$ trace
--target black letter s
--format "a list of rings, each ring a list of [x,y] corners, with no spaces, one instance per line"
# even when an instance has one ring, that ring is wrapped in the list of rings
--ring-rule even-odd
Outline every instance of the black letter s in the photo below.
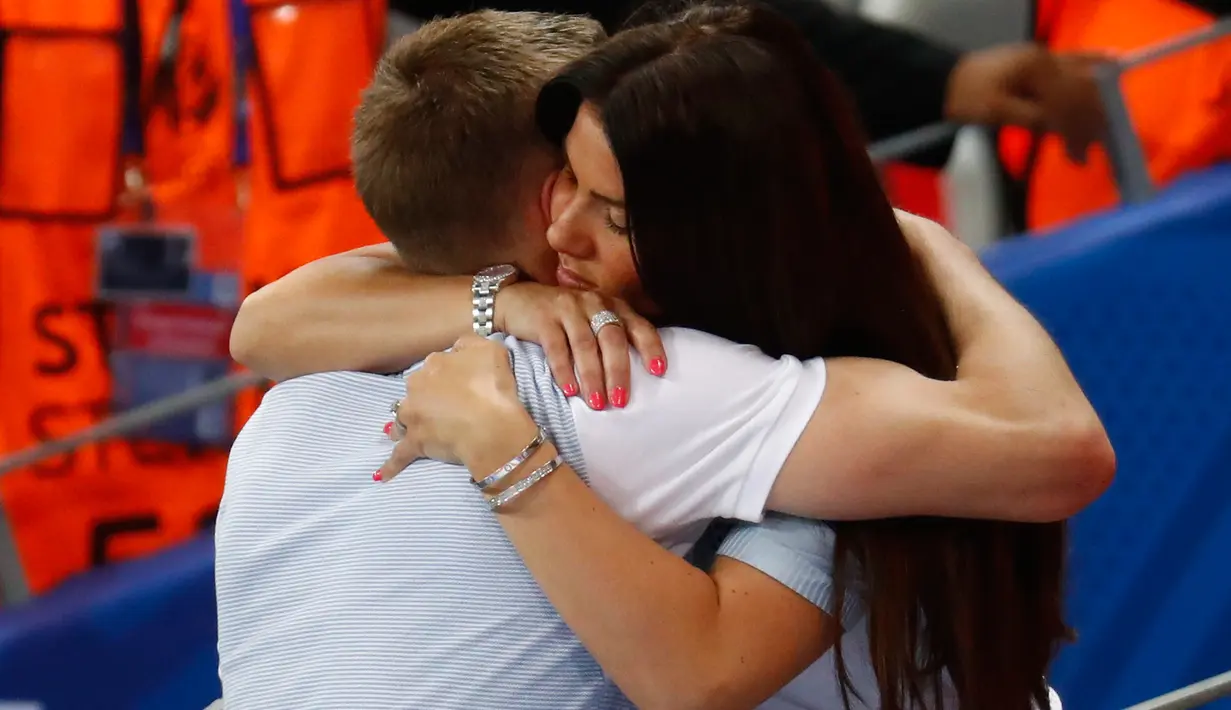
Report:
[[[41,374],[48,375],[60,375],[68,372],[75,368],[78,362],[78,355],[73,343],[62,335],[52,331],[50,322],[54,316],[64,315],[64,308],[57,304],[47,304],[40,307],[36,312],[34,318],[34,330],[43,341],[61,350],[61,358],[57,361],[48,362],[40,360],[36,362],[36,371]]]

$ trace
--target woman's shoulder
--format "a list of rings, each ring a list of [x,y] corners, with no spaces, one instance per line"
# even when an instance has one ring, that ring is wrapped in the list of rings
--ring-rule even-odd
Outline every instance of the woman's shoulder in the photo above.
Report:
[[[805,369],[823,377],[825,366],[823,359],[819,357],[804,361],[790,355],[771,357],[754,345],[735,342],[703,331],[679,327],[667,327],[659,330],[669,365],[669,372],[682,377],[694,377],[705,382],[716,376],[726,376],[736,384],[746,381],[758,381],[762,378],[788,375]]]
[[[752,357],[770,360],[760,349],[752,345],[737,343],[701,330],[675,326],[661,328],[659,332],[669,357],[676,356],[709,358],[713,356],[724,357],[738,357],[743,358]]]

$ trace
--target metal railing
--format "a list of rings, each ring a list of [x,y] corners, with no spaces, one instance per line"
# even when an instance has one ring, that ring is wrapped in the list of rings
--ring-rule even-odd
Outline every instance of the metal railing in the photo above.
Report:
[[[1128,71],[1195,47],[1215,41],[1231,34],[1231,17],[1221,20],[1204,29],[1174,38],[1098,66],[1095,77],[1107,122],[1107,130],[1104,143],[1122,203],[1135,204],[1149,199],[1154,193],[1154,185],[1149,170],[1147,158],[1138,135],[1132,123],[1122,91],[1122,78]],[[949,123],[938,123],[908,132],[873,144],[868,151],[874,161],[880,163],[907,158],[952,138],[960,126]]]
[[[1224,673],[1133,706],[1126,710],[1186,710],[1199,707],[1219,699],[1231,697],[1231,671]]]
[[[876,142],[870,146],[868,152],[873,162],[879,164],[911,157],[923,151],[941,144],[954,138],[962,124],[947,122],[940,122],[919,128]]]
[[[3,507],[0,504],[0,607],[12,606],[25,601],[30,597],[30,591],[20,559],[19,552]]]
[[[25,449],[0,459],[0,476],[62,454],[102,441],[141,432],[154,423],[189,412],[264,382],[265,378],[249,372],[232,375],[207,383],[170,397],[133,409],[94,426],[84,429],[69,436]],[[12,605],[28,600],[30,592],[11,529],[0,506],[0,605]]]
[[[1149,172],[1148,162],[1139,137],[1132,123],[1122,91],[1122,79],[1125,73],[1139,66],[1159,60],[1185,50],[1231,35],[1231,17],[1215,23],[1209,27],[1150,47],[1099,67],[1095,77],[1107,122],[1107,133],[1104,143],[1123,204],[1138,204],[1154,196],[1155,187]],[[870,147],[869,154],[877,164],[907,158],[953,138],[960,126],[949,123],[937,123],[878,142]],[[1224,673],[1133,706],[1127,710],[1186,710],[1199,707],[1219,699],[1231,697],[1231,671]]]
[[[1154,188],[1149,172],[1147,159],[1125,104],[1122,88],[1122,78],[1124,74],[1138,67],[1216,40],[1231,34],[1231,18],[1225,18],[1204,29],[1151,46],[1099,67],[1096,77],[1108,124],[1107,149],[1122,201],[1131,204],[1147,201],[1153,194]]]
[[[198,409],[206,405],[233,395],[244,389],[264,383],[265,378],[250,372],[235,374],[209,382],[177,394],[125,412],[94,426],[84,429],[66,437],[27,448],[0,460],[0,476],[10,472],[97,442],[139,432],[157,422]]]

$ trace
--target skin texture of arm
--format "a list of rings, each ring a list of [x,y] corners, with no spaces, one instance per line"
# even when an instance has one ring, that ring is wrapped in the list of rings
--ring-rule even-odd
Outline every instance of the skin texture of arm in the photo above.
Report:
[[[766,508],[819,519],[859,519],[913,515],[936,515],[1045,523],[1069,517],[1093,501],[1109,486],[1115,472],[1114,454],[1100,421],[1044,328],[986,272],[972,251],[935,223],[902,213],[905,232],[938,287],[959,355],[958,379],[951,382],[932,380],[891,362],[851,358],[829,360],[826,392],[777,478]],[[237,322],[232,343],[257,340],[250,352],[268,352],[265,373],[280,363],[355,369],[354,358],[368,356],[366,369],[393,370],[450,345],[469,323],[468,279],[408,276],[393,253],[372,248],[313,263],[245,301],[251,317]],[[275,309],[261,299],[278,300],[282,312],[263,318],[252,314]],[[406,326],[389,327],[387,314],[394,312]],[[285,377],[300,373],[284,369],[269,374]],[[263,362],[237,357],[256,369]],[[276,328],[281,320],[296,326]]]
[[[343,370],[391,372],[405,368],[429,354],[447,348],[471,327],[471,277],[426,277],[409,273],[390,244],[368,246],[309,263],[245,298],[231,333],[232,358],[258,373],[277,381],[312,372]]]
[[[954,382],[933,381],[894,363],[848,358],[829,361],[826,393],[779,475],[767,508],[821,519],[855,519],[907,515],[936,515],[1042,522],[1067,518],[1100,496],[1114,476],[1114,456],[1102,425],[1044,328],[989,275],[972,252],[937,224],[903,213],[904,230],[936,284],[947,313],[959,355],[959,377]],[[332,368],[394,372],[450,345],[470,328],[470,277],[423,277],[409,274],[388,244],[357,250],[309,264],[247,298],[232,333],[232,351],[238,361],[275,380]],[[390,327],[390,314],[397,313],[397,327]]]
[[[847,358],[830,360],[825,396],[779,474],[767,507],[803,516],[830,519],[854,519],[925,514],[1038,522],[1065,519],[1090,503],[1110,485],[1115,465],[1114,454],[1098,417],[1044,328],[993,279],[972,251],[934,222],[900,213],[909,240],[938,287],[959,355],[958,377],[952,383],[928,379],[902,366],[882,361]]]
[[[795,677],[831,646],[839,629],[836,620],[799,595],[751,566],[720,556],[708,576],[666,550],[617,515],[565,465],[498,514],[502,524],[553,605],[619,687],[637,706],[646,710],[666,709],[751,710]],[[519,449],[535,432],[533,421],[524,412],[493,418],[484,445],[462,459],[472,471],[488,471],[505,463],[504,452]],[[531,471],[556,453],[547,445],[523,469]]]
[[[648,710],[692,708],[750,710],[804,669],[831,645],[838,625],[811,602],[746,564],[724,559],[708,576],[669,552],[613,511],[567,464],[547,476],[495,513],[547,596],[603,668],[637,706]],[[407,378],[407,394],[397,415],[406,428],[396,448],[411,455],[463,463],[476,481],[502,466],[534,436],[539,428],[521,402],[508,351],[501,343],[466,335],[449,352],[433,354]],[[551,442],[544,444],[508,478],[523,479],[558,453]]]
[[[230,347],[233,359],[274,381],[317,372],[345,370],[385,373],[403,370],[434,352],[445,350],[459,337],[472,331],[472,277],[411,274],[389,244],[361,248],[311,262],[249,296],[242,304],[231,333]],[[599,294],[523,281],[501,289],[495,300],[494,330],[541,344],[560,387],[571,396],[584,391],[592,408],[626,407],[630,394],[630,346],[641,354],[646,369],[658,377],[666,372],[667,360],[657,329],[625,303]],[[614,309],[622,323],[621,328],[604,328],[595,336],[588,322],[592,314]]]
[[[562,467],[495,514],[553,605],[615,682],[641,708],[753,708],[831,647],[838,630],[835,621],[798,595],[744,564],[725,559],[707,577],[656,544],[611,509],[567,466]],[[498,468],[535,436],[538,427],[521,403],[508,352],[498,343],[471,336],[459,340],[450,353],[433,355],[407,379],[407,397],[401,401],[399,417],[406,429],[383,473],[392,475],[420,456],[463,463],[477,481]],[[513,476],[519,480],[557,454],[552,444],[544,444]]]

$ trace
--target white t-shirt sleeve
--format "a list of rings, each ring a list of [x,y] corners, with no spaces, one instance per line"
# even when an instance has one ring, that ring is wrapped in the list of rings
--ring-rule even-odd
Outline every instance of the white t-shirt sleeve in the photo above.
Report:
[[[579,396],[571,401],[574,419],[591,486],[620,514],[663,543],[684,542],[673,530],[693,539],[705,522],[718,516],[756,522],[762,518],[768,494],[784,462],[819,403],[825,386],[825,363],[819,358],[804,363],[792,357],[773,359],[750,346],[736,344],[708,334],[684,329],[665,329],[661,332],[668,359],[668,372],[661,379],[648,374],[634,354],[629,404],[625,409],[590,410]]]

